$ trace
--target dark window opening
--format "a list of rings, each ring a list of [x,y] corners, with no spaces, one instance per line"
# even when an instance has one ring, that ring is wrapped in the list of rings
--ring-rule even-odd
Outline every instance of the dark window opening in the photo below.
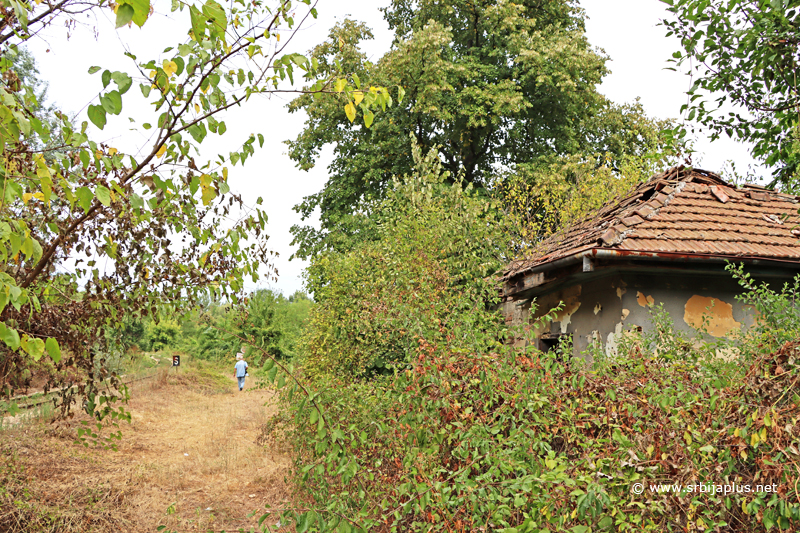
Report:
[[[556,351],[562,343],[568,343],[571,341],[572,335],[568,333],[564,334],[560,333],[556,334],[552,333],[543,334],[539,339],[539,351],[545,352]]]

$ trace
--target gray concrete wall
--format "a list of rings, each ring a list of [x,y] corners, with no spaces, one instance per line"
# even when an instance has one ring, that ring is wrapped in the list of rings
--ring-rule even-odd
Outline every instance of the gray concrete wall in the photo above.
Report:
[[[633,272],[622,272],[577,283],[538,296],[535,301],[506,302],[503,307],[508,322],[515,325],[526,325],[532,335],[567,333],[572,335],[574,345],[573,354],[577,356],[586,351],[592,343],[599,343],[608,354],[614,354],[626,331],[639,328],[645,332],[653,330],[651,310],[653,306],[662,303],[677,329],[696,338],[698,328],[703,327],[704,315],[709,339],[727,337],[754,324],[755,311],[737,301],[734,297],[743,291],[728,275],[689,275],[676,272],[643,273]],[[551,322],[538,329],[530,326],[536,319],[560,303],[564,301],[564,307]],[[518,339],[516,345],[525,345],[524,341]],[[531,314],[531,303],[537,306]]]

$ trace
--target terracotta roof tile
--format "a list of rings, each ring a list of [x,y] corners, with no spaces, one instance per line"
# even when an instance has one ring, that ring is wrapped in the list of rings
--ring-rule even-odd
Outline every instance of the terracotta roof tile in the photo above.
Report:
[[[628,194],[601,207],[592,218],[579,222],[542,242],[538,253],[529,260],[515,262],[507,271],[508,277],[539,265],[595,248],[603,248],[657,253],[661,252],[717,255],[800,260],[800,239],[791,232],[800,222],[798,198],[753,186],[736,189],[711,172],[677,167],[640,184]]]

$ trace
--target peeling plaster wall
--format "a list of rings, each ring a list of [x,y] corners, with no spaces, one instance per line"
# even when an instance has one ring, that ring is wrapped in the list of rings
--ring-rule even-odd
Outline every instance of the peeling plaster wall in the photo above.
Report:
[[[619,343],[630,330],[640,327],[646,332],[652,328],[649,307],[659,304],[669,313],[677,329],[697,336],[697,328],[704,326],[710,337],[721,337],[752,325],[755,318],[755,310],[738,302],[734,297],[742,291],[733,280],[724,275],[694,276],[675,271],[652,273],[620,273],[575,284],[538,296],[533,303],[528,299],[514,309],[513,317],[506,313],[508,323],[530,325],[534,319],[543,315],[562,301],[566,304],[553,321],[534,333],[537,337],[543,333],[571,333],[573,338],[574,355],[578,356],[592,344],[601,343],[608,354],[615,354]],[[536,307],[531,314],[531,303]]]

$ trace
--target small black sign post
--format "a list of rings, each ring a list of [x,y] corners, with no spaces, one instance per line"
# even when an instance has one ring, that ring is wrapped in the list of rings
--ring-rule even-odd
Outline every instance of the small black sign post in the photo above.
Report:
[[[178,355],[173,355],[172,360],[172,366],[176,368],[176,373],[180,364],[180,356]]]

